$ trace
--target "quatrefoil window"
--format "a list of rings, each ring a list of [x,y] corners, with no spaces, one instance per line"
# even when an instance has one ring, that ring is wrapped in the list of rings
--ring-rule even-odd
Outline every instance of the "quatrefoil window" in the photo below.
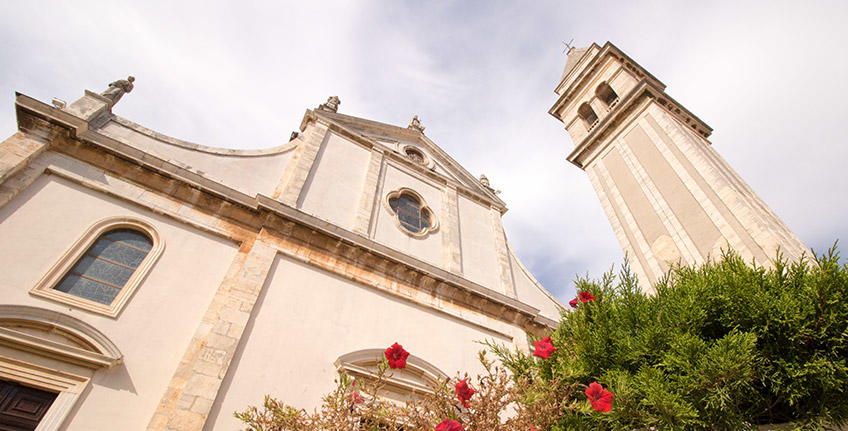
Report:
[[[424,236],[433,231],[437,228],[437,220],[433,212],[426,204],[421,196],[410,189],[402,188],[387,195],[386,202],[388,208],[395,216],[395,220],[398,226],[412,236]]]

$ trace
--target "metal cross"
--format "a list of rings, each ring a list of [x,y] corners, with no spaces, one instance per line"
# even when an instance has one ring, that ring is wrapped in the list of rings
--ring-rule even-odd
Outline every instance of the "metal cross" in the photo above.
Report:
[[[565,47],[562,52],[565,53],[572,48],[572,44],[574,40],[573,38],[568,42],[562,42],[565,46]]]

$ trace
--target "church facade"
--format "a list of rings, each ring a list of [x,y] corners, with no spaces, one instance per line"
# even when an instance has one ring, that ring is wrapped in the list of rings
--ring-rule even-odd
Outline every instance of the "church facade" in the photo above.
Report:
[[[0,331],[0,423],[40,430],[145,429],[152,431],[240,429],[231,412],[260,403],[266,393],[308,410],[317,405],[340,371],[369,377],[384,348],[398,341],[411,353],[407,369],[393,376],[389,388],[399,399],[457,371],[479,372],[478,341],[488,340],[529,352],[527,333],[541,334],[555,326],[562,305],[533,278],[511,249],[500,219],[508,208],[484,178],[475,178],[426,136],[417,116],[404,128],[343,114],[337,96],[305,113],[299,131],[284,145],[260,150],[236,150],[206,147],[165,136],[113,114],[112,107],[134,87],[132,77],[114,82],[102,93],[87,92],[72,104],[42,102],[18,93],[15,99],[19,131],[0,145]],[[709,128],[666,96],[660,83],[610,44],[571,51],[551,114],[564,121],[577,146],[568,160],[587,171],[616,232],[643,282],[654,282],[671,261],[700,262],[724,241],[761,260],[776,245],[799,252],[804,247],[708,147]]]

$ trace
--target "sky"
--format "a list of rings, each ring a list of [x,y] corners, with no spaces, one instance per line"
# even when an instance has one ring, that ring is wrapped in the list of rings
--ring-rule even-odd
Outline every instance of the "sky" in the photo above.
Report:
[[[564,303],[574,296],[573,281],[577,275],[596,277],[623,261],[623,254],[585,173],[564,159],[574,146],[562,124],[548,114],[565,61],[564,40],[580,46],[611,41],[665,84],[670,95],[713,128],[712,145],[809,247],[820,253],[840,238],[848,239],[848,167],[844,131],[848,101],[848,1],[479,1],[199,2],[45,1],[31,0],[0,2],[0,135],[15,132],[14,91],[48,102],[55,97],[71,103],[87,89],[101,93],[111,81],[135,75],[135,89],[114,108],[115,113],[158,132],[207,146],[250,149],[278,146],[299,126],[304,111],[338,94],[342,113],[403,126],[417,113],[429,137],[475,176],[485,173],[510,209],[503,218],[509,242],[532,273]]]

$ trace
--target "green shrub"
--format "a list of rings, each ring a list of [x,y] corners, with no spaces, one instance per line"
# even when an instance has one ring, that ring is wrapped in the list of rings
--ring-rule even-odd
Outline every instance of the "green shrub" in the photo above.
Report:
[[[597,381],[614,393],[613,410],[604,414],[587,409],[575,409],[564,415],[553,429],[592,429],[731,430],[753,428],[758,424],[791,423],[798,429],[823,429],[844,424],[848,418],[848,272],[848,265],[841,266],[835,247],[825,255],[790,264],[779,259],[773,269],[748,266],[737,253],[726,253],[719,262],[709,262],[700,267],[675,267],[655,287],[656,295],[645,295],[626,266],[617,277],[608,272],[601,280],[577,279],[577,291],[594,294],[594,300],[579,303],[575,310],[563,312],[561,324],[551,337],[558,350],[548,359],[532,361],[530,357],[495,349],[515,375],[556,382],[567,387],[581,387]]]

